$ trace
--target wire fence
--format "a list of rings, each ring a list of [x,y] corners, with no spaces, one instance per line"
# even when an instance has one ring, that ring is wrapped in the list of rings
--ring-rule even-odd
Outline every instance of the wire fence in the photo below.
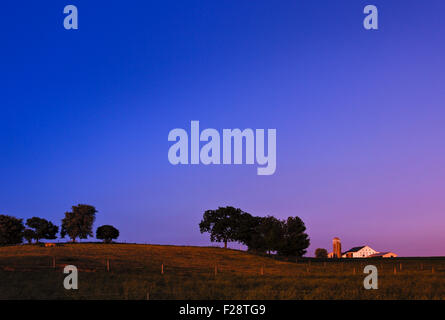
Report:
[[[445,260],[406,260],[384,259],[374,260],[368,259],[361,261],[357,259],[352,260],[348,259],[331,261],[325,261],[307,260],[302,262],[273,264],[259,263],[241,264],[226,262],[227,263],[200,264],[196,262],[192,265],[179,265],[175,263],[156,261],[131,261],[123,259],[110,258],[106,259],[99,259],[79,257],[36,256],[28,257],[0,257],[0,270],[12,272],[25,272],[55,270],[59,271],[70,265],[75,265],[79,272],[138,273],[136,272],[183,275],[200,273],[217,275],[226,274],[267,275],[285,276],[289,275],[334,273],[338,275],[349,275],[362,274],[366,265],[375,265],[380,274],[400,274],[412,272],[426,274],[445,273]]]

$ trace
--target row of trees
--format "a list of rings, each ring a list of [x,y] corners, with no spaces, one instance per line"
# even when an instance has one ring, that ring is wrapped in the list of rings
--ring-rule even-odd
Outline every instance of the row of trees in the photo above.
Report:
[[[56,239],[60,228],[51,222],[45,219],[37,217],[33,217],[26,220],[26,228],[23,223],[23,219],[19,219],[8,215],[0,215],[0,245],[17,244],[22,243],[24,239],[30,243],[34,240],[37,244],[41,239],[47,239],[49,240]],[[93,226],[97,211],[95,206],[80,204],[72,207],[72,211],[65,213],[65,216],[62,220],[61,230],[60,234],[62,239],[68,236],[73,243],[78,239],[86,239],[93,236]],[[110,225],[103,225],[96,229],[96,238],[108,243],[119,237],[119,231],[114,227]]]
[[[206,210],[199,225],[201,233],[209,233],[211,242],[224,242],[224,247],[227,248],[227,242],[231,241],[238,242],[247,246],[248,250],[258,253],[268,253],[275,252],[279,255],[284,256],[295,256],[300,257],[304,255],[310,243],[309,236],[305,233],[306,229],[304,222],[298,217],[290,217],[285,220],[280,220],[272,216],[260,217],[254,216],[237,208],[229,207],[220,207],[215,210]]]

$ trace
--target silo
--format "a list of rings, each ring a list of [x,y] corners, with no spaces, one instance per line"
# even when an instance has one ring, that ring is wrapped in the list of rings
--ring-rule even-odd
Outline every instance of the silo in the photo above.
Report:
[[[333,257],[336,258],[341,258],[341,243],[339,238],[337,237],[336,236],[333,240]]]

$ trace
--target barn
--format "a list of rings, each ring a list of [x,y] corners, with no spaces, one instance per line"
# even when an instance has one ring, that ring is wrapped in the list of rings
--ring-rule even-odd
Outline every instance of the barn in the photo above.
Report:
[[[342,254],[343,259],[344,258],[365,258],[378,253],[377,251],[366,245],[363,246],[355,247],[354,247],[347,251]]]

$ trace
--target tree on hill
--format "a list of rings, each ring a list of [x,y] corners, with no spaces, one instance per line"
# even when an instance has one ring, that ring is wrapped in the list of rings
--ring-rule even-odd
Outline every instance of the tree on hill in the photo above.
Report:
[[[289,256],[293,256],[302,257],[305,253],[310,244],[310,240],[307,234],[305,233],[306,229],[304,222],[298,217],[290,217],[285,221],[283,221],[283,237],[282,242],[280,246],[277,251],[278,255]]]
[[[239,242],[247,246],[249,251],[260,252],[266,251],[259,248],[264,247],[263,243],[258,237],[256,232],[261,219],[263,218],[258,217],[254,217],[248,213],[244,212],[239,216],[237,218],[234,238]]]
[[[199,225],[201,233],[209,232],[211,242],[224,242],[226,249],[228,241],[237,241],[247,246],[249,251],[260,253],[270,253],[275,252],[279,255],[300,257],[304,255],[310,243],[308,235],[305,233],[306,228],[302,220],[298,217],[290,217],[286,220],[280,220],[272,216],[260,217],[256,217],[233,207],[220,207],[216,210],[206,210]]]
[[[281,245],[283,237],[283,227],[282,223],[283,222],[272,216],[267,216],[265,217],[255,217],[256,225],[252,229],[251,233],[250,242],[246,243],[249,251],[260,253],[270,253],[277,250]]]
[[[32,242],[32,240],[36,239],[36,232],[35,234],[34,230],[29,229],[25,229],[23,233],[23,236],[28,243],[31,244]]]
[[[14,217],[6,215],[0,215],[0,245],[10,245],[22,243],[23,239],[23,230],[25,229],[23,223],[23,219],[18,219]]]
[[[208,210],[204,212],[203,218],[199,225],[201,234],[202,233],[206,232],[210,233],[210,240],[213,242],[224,242],[224,248],[227,248],[227,241],[237,241],[239,237],[239,222],[242,216],[243,212],[241,209],[236,208],[228,206],[229,207],[220,207],[216,210]]]
[[[273,251],[278,251],[282,243],[283,237],[283,222],[278,219],[272,216],[267,216],[263,218],[262,217],[259,229],[261,233],[264,238],[266,246],[266,249],[269,254]]]
[[[34,238],[38,244],[40,239],[56,239],[59,228],[51,222],[45,219],[37,217],[33,217],[29,219],[27,219],[26,224],[30,229],[34,229]],[[27,236],[29,237],[32,234],[28,232]]]
[[[67,234],[74,243],[76,238],[85,239],[89,236],[93,236],[92,227],[95,220],[95,215],[97,212],[96,207],[89,205],[80,204],[72,207],[72,212],[65,212],[65,217],[62,221],[62,225],[61,236],[63,239]]]
[[[326,249],[322,248],[317,248],[315,251],[315,257],[318,258],[328,258],[328,251]]]
[[[104,240],[105,243],[111,243],[113,239],[117,239],[119,236],[119,230],[114,227],[110,225],[105,225],[98,227],[96,231],[96,238],[99,239]]]

